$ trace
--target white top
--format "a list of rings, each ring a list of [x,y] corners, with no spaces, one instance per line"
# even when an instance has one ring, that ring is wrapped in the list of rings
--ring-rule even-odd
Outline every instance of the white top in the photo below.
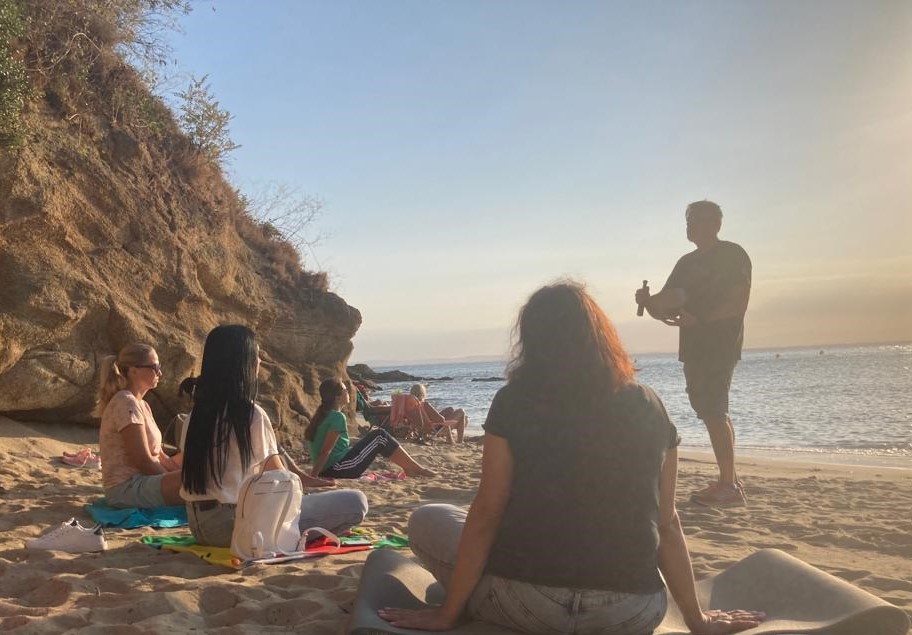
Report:
[[[152,456],[157,458],[161,453],[162,436],[147,402],[139,399],[127,389],[116,393],[110,400],[103,411],[99,433],[99,443],[102,460],[102,474],[103,486],[107,489],[124,483],[134,476],[143,473],[130,464],[122,432],[129,425],[143,426]]]
[[[221,487],[210,480],[206,494],[191,494],[182,487],[180,491],[181,497],[186,501],[216,500],[226,504],[237,504],[238,496],[241,485],[248,477],[256,473],[269,456],[278,454],[277,441],[269,417],[259,405],[255,403],[250,424],[251,450],[251,463],[245,473],[242,468],[239,449],[234,434],[230,435],[229,448],[225,472],[221,478]],[[189,424],[183,428],[180,445],[183,449]]]

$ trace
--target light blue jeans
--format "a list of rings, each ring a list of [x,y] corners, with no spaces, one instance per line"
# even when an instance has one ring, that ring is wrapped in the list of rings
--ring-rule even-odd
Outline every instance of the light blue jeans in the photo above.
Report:
[[[577,634],[638,635],[651,634],[663,619],[667,606],[666,590],[650,594],[637,594],[600,590],[562,588],[533,584],[485,574],[478,583],[468,603],[467,612],[474,619],[496,624],[525,633],[542,634]],[[417,509],[410,517],[408,531],[410,548],[425,566],[446,589],[453,571],[459,539],[465,522],[466,511],[452,505],[432,504]]]
[[[302,500],[299,528],[303,531],[312,527],[321,527],[335,533],[341,532],[361,523],[368,512],[368,503],[365,495],[360,490],[345,489],[306,494]],[[186,502],[189,524],[191,532],[199,544],[222,547],[229,547],[231,543],[235,511],[235,505],[222,504],[215,501]]]

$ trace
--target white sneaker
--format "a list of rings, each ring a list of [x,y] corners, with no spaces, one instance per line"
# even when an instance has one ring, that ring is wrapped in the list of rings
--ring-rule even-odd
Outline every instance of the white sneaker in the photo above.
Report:
[[[67,521],[61,523],[35,539],[30,540],[25,544],[29,550],[53,550],[73,553],[92,552],[107,550],[107,544],[103,530],[100,524],[90,528],[83,527],[76,519],[72,518]]]

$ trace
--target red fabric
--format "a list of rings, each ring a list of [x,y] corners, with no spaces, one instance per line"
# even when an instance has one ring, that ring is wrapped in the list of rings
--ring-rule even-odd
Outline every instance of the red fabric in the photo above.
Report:
[[[330,541],[325,537],[322,536],[306,544],[306,552],[311,553],[320,553],[328,555],[333,554],[338,554],[369,550],[372,549],[370,545],[343,546],[339,547]]]

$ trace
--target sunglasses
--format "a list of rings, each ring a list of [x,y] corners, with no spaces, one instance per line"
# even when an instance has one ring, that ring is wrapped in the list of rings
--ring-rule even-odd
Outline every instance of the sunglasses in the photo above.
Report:
[[[160,374],[161,372],[161,368],[160,364],[156,363],[155,364],[143,365],[137,365],[133,367],[138,368],[151,368],[156,374]]]

